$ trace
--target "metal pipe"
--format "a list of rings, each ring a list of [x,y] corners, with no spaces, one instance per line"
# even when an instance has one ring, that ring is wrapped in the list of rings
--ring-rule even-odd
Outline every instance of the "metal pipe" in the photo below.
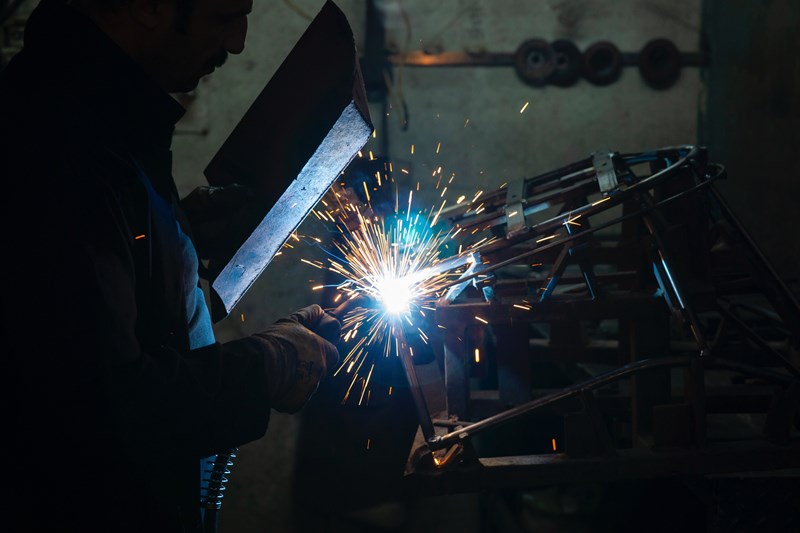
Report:
[[[586,230],[578,234],[568,236],[564,238],[536,248],[490,266],[486,266],[479,272],[456,279],[443,285],[442,290],[485,274],[503,267],[517,263],[521,260],[581,238],[633,218],[639,217],[656,209],[683,198],[696,191],[709,185],[715,180],[724,175],[724,169],[723,165],[717,165],[719,172],[687,190],[681,192],[641,210],[625,215]],[[479,252],[480,248],[474,251]]]
[[[777,291],[764,287],[767,297],[783,319],[785,324],[791,329],[795,343],[800,343],[800,303],[778,273],[774,269],[755,242],[735,215],[715,187],[711,187],[710,193],[719,206],[723,216],[736,231],[755,260],[752,266],[757,272],[756,276],[768,279]]]
[[[403,323],[398,319],[393,328],[393,333],[396,339],[396,348],[409,384],[410,391],[417,411],[420,427],[426,441],[430,441],[435,438],[435,430],[425,398],[417,376],[409,346],[407,342]]]
[[[677,366],[688,366],[694,358],[688,357],[669,357],[667,358],[649,359],[635,362],[616,369],[591,379],[565,388],[559,391],[505,411],[441,436],[437,436],[427,441],[429,447],[433,450],[442,449],[460,442],[488,429],[493,428],[510,421],[522,415],[564,399],[569,398],[608,384],[622,378],[641,371],[655,368]]]
[[[800,379],[800,371],[782,354],[773,348],[761,337],[756,333],[740,318],[728,307],[718,301],[720,313],[727,319],[748,338],[753,342],[764,352],[772,356],[794,376]]]
[[[704,356],[709,355],[710,351],[709,345],[702,331],[699,320],[691,305],[687,305],[682,294],[682,288],[671,273],[668,265],[671,261],[671,257],[664,241],[658,229],[650,216],[644,213],[642,217],[645,226],[655,245],[657,253],[659,257],[659,261],[654,261],[654,265],[658,271],[663,271],[669,284],[669,288],[674,295],[677,301],[677,309],[681,314],[684,320],[687,324],[700,350],[700,355]],[[642,197],[642,201],[648,206],[652,208],[653,204],[649,202],[649,199]]]
[[[664,367],[690,366],[695,361],[702,362],[703,368],[721,368],[784,383],[800,383],[800,379],[729,360],[712,357],[680,357],[676,356],[638,361],[621,367],[596,377],[568,387],[556,392],[463,427],[459,430],[435,437],[426,442],[431,450],[443,449],[470,438],[479,433],[511,421],[525,414],[567,398],[577,396],[642,371]]]

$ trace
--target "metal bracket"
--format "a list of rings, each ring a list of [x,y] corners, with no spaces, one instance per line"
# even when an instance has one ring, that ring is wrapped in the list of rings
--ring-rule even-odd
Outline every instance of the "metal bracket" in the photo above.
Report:
[[[453,302],[458,295],[461,294],[466,287],[471,284],[475,286],[477,278],[473,277],[451,287],[450,287],[445,295],[445,299],[449,302]],[[468,261],[469,265],[465,271],[461,276],[462,278],[472,276],[481,270],[482,266],[482,262],[479,254],[471,253],[468,257]]]
[[[602,193],[606,193],[614,190],[618,188],[618,181],[612,157],[616,154],[606,149],[592,152],[592,162],[596,172],[599,188]]]
[[[509,183],[507,190],[506,203],[505,209],[507,229],[506,230],[506,238],[511,238],[527,230],[524,209],[524,205],[526,201],[526,186],[524,178]]]

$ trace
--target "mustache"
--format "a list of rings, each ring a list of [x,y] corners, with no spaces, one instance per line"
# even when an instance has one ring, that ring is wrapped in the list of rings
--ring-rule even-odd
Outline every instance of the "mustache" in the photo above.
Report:
[[[221,53],[210,62],[210,64],[216,68],[223,66],[224,64],[227,60],[229,55],[227,51],[222,51]]]

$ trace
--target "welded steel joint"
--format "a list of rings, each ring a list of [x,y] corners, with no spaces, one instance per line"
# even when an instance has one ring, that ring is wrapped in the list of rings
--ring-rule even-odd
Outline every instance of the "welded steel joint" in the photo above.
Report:
[[[613,160],[614,153],[606,149],[596,151],[592,153],[592,162],[596,172],[599,189],[604,194],[614,190],[618,187],[618,182]]]
[[[524,209],[526,201],[526,186],[524,178],[510,183],[507,188],[507,193],[505,210],[507,226],[506,237],[510,238],[527,231]]]

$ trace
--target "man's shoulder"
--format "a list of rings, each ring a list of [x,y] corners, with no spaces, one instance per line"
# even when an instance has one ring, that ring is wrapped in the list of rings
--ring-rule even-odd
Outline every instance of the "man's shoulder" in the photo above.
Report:
[[[15,58],[0,78],[0,172],[12,193],[3,200],[3,205],[9,209],[16,208],[13,198],[36,198],[36,202],[68,217],[78,216],[81,209],[88,212],[100,205],[115,205],[127,211],[135,211],[146,204],[146,190],[141,183],[131,150],[117,133],[121,130],[111,125],[96,104],[81,88],[87,84],[87,80],[70,80],[58,72],[44,76],[35,72],[41,61],[34,56]]]
[[[9,83],[0,82],[0,148],[1,159],[8,169],[25,169],[40,173],[43,180],[58,179],[65,174],[74,173],[73,179],[91,178],[93,169],[100,171],[117,171],[130,170],[131,166],[124,156],[124,150],[103,124],[96,112],[71,91],[46,93],[37,89],[26,92],[16,85]]]
[[[9,128],[3,128],[3,134],[18,139],[18,143],[42,142],[47,146],[53,143],[79,145],[85,138],[87,143],[102,146],[107,142],[108,136],[104,134],[102,122],[89,96],[91,80],[79,80],[66,68],[55,66],[38,54],[28,53],[23,48],[0,75],[0,116],[4,124],[9,124]]]

